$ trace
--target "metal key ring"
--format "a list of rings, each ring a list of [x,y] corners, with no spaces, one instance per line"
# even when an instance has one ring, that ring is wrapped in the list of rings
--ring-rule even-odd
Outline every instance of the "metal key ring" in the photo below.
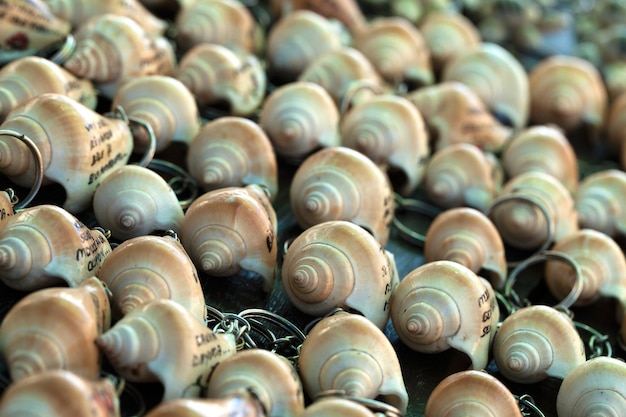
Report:
[[[426,239],[426,235],[420,233],[410,228],[398,219],[397,214],[404,211],[417,213],[429,217],[433,219],[443,212],[443,210],[420,200],[405,198],[396,193],[394,196],[395,204],[394,215],[392,219],[392,223],[399,233],[399,236],[410,243],[419,246],[423,246]]]
[[[199,186],[193,177],[183,168],[171,162],[165,160],[152,158],[146,167],[155,171],[169,175],[172,178],[167,182],[179,199],[179,203],[185,211],[197,197],[199,193]],[[180,199],[180,196],[186,191],[188,191],[189,195],[186,199]]]
[[[44,175],[43,160],[41,153],[34,142],[27,136],[16,131],[5,129],[0,129],[0,135],[11,136],[18,139],[28,147],[35,161],[35,180],[27,196],[20,202],[16,203],[14,207],[15,210],[21,209],[28,205],[34,198],[39,191],[43,182]]]

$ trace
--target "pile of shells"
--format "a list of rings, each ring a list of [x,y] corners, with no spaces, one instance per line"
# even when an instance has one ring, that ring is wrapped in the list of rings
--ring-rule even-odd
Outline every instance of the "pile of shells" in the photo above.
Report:
[[[626,210],[619,197],[626,195],[625,64],[621,43],[624,9],[617,1],[596,1],[610,12],[587,14],[586,4],[539,1],[280,0],[254,1],[218,0],[5,0],[0,2],[0,233],[0,416],[354,416],[626,416]],[[558,34],[579,36],[578,48],[547,49],[546,44]]]

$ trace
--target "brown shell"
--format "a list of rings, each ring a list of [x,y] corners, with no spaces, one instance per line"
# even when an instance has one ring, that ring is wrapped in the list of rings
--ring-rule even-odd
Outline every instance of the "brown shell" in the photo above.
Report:
[[[626,236],[626,203],[621,201],[622,196],[626,196],[626,172],[618,169],[607,169],[593,173],[582,179],[574,196],[576,210],[578,214],[580,228],[587,228],[597,230],[615,238]]]
[[[180,398],[167,401],[163,401],[150,410],[144,417],[204,417],[208,416],[215,417],[231,417],[235,415],[239,417],[259,417],[263,416],[263,407],[252,395],[246,394],[247,395],[240,394],[221,399],[211,398]]]

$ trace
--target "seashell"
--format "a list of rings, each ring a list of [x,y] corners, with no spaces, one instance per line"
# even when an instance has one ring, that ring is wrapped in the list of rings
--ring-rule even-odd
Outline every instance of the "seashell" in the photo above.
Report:
[[[84,22],[91,18],[105,14],[112,14],[125,16],[131,18],[136,22],[148,33],[153,36],[163,35],[167,27],[167,23],[163,20],[157,17],[144,6],[143,2],[136,0],[112,1],[102,2],[91,0],[47,0],[46,2],[55,15],[71,23],[74,28],[78,27]]]
[[[376,415],[366,407],[353,400],[337,397],[332,397],[323,397],[314,401],[313,403],[309,404],[299,416],[300,417],[316,417],[322,415],[326,417],[375,417]]]
[[[482,211],[491,203],[501,186],[497,172],[502,169],[496,159],[489,154],[473,144],[460,142],[448,145],[434,152],[426,166],[422,182],[429,200],[443,208],[451,208],[463,206],[468,206]],[[473,175],[466,175],[469,171]]]
[[[103,179],[93,195],[93,211],[99,225],[110,231],[112,236],[117,239],[124,240],[148,234],[160,230],[172,230],[179,233],[183,221],[184,215],[183,209],[174,191],[164,178],[157,173],[148,168],[136,165],[125,165],[113,171]]]
[[[384,246],[389,239],[390,225],[394,210],[393,190],[389,178],[375,163],[366,156],[355,150],[343,146],[320,149],[307,157],[297,169],[290,185],[289,197],[292,211],[297,222],[304,229],[329,220],[343,220],[350,221],[366,229]]]
[[[551,307],[540,305],[535,305],[519,309],[504,319],[495,335],[493,342],[493,353],[499,372],[506,378],[517,383],[530,384],[538,382],[548,377],[563,379],[579,365],[586,361],[585,347],[571,319],[563,313]]]
[[[347,221],[336,220],[321,223],[311,226],[294,239],[284,257],[281,270],[281,276],[286,296],[298,310],[312,316],[323,316],[338,308],[359,312],[382,330],[387,323],[389,318],[389,301],[399,282],[394,258],[392,254],[382,249],[381,244],[370,234],[358,225]]]
[[[434,77],[430,59],[430,52],[424,38],[415,25],[402,17],[378,17],[368,23],[366,30],[354,40],[354,47],[363,53],[382,77],[392,85],[407,84],[411,86],[421,86],[434,84]]]
[[[298,369],[305,392],[311,399],[327,391],[341,390],[351,397],[372,399],[376,398],[398,409],[402,414],[406,412],[408,404],[408,394],[402,378],[402,372],[397,355],[389,340],[382,331],[368,319],[360,315],[341,311],[322,319],[313,326],[302,344],[298,361]]]
[[[62,67],[47,59],[35,56],[27,56],[8,63],[0,71],[0,121],[4,120],[9,112],[19,105],[40,94],[47,93],[54,93],[66,95],[93,110],[96,106],[97,100],[95,89],[90,81],[79,79]]]
[[[306,81],[315,83],[323,87],[331,96],[338,107],[349,88],[359,82],[374,86],[382,89],[383,82],[373,65],[363,53],[352,47],[345,46],[337,50],[327,51],[313,60],[298,77],[297,81]]]
[[[54,15],[47,3],[41,0],[30,0],[26,2],[22,0],[5,0],[0,5],[0,54],[0,65],[25,56],[33,55],[58,43],[66,38],[72,29],[69,22]]]
[[[303,9],[293,12],[277,20],[267,33],[266,56],[270,74],[283,80],[292,81],[296,79],[315,58],[328,51],[340,49],[348,44],[348,35],[344,26],[309,10]]]
[[[254,55],[232,50],[222,45],[203,43],[192,48],[181,57],[175,77],[181,81],[192,93],[201,107],[226,102],[230,108],[230,114],[240,116],[247,116],[256,111],[264,99],[267,77],[258,58]]]
[[[512,178],[506,182],[497,197],[487,209],[488,216],[497,227],[504,243],[520,249],[531,249],[549,245],[562,239],[578,230],[578,217],[574,205],[574,198],[561,182],[552,176],[542,172],[529,171]]]
[[[541,61],[529,72],[530,106],[530,122],[534,124],[543,124],[554,123],[566,131],[571,131],[580,127],[585,124],[595,127],[603,126],[608,99],[607,92],[598,69],[584,59],[572,56],[554,55]]]
[[[73,415],[100,417],[117,417],[121,416],[120,401],[117,395],[115,386],[110,378],[103,378],[95,380],[88,379],[66,370],[51,370],[24,378],[10,385],[3,394],[0,404],[0,416],[7,417],[42,416],[59,417]]]
[[[425,417],[458,417],[470,415],[482,415],[522,417],[522,414],[515,398],[509,389],[495,377],[483,371],[467,370],[454,373],[445,378],[437,384],[429,396],[425,408]]]
[[[479,48],[481,41],[481,36],[478,30],[470,20],[462,14],[457,12],[436,11],[431,13],[426,14],[420,22],[418,28],[422,34],[428,46],[434,71],[438,74],[443,69],[447,62],[451,61],[454,57],[461,54],[465,51],[471,50]]]
[[[430,150],[429,139],[423,119],[416,107],[405,98],[390,94],[384,94],[375,96],[347,112],[342,118],[340,126],[341,145],[354,149],[364,154],[389,173],[390,178],[397,178],[392,184],[399,194],[406,196],[410,195],[421,182]]]
[[[391,298],[391,317],[393,325],[401,340],[411,349],[423,353],[438,353],[453,348],[466,354],[471,362],[471,369],[483,370],[487,366],[493,332],[493,326],[499,320],[499,308],[492,288],[488,281],[479,277],[467,267],[451,260],[440,260],[423,264],[408,273],[401,281]]]
[[[259,115],[259,124],[267,134],[276,153],[280,156],[296,159],[302,159],[320,148],[334,146],[338,146],[340,142],[339,129],[339,111],[329,92],[319,85],[311,82],[301,81],[295,81],[278,87],[270,93],[262,105]]]
[[[256,348],[243,350],[221,361],[212,372],[207,388],[206,398],[227,398],[234,395],[242,395],[248,392],[253,392],[265,411],[263,415],[269,417],[300,416],[304,408],[304,400],[301,381],[296,369],[288,360],[276,353],[270,351]],[[271,374],[277,383],[273,384],[267,384],[267,376]]]
[[[626,390],[620,382],[626,378],[626,364],[621,360],[611,357],[600,356],[591,359],[578,366],[565,377],[559,388],[556,399],[556,409],[559,417],[565,417],[618,416],[626,413]]]
[[[16,214],[16,210],[18,207],[16,206],[17,202],[15,197],[14,190],[10,188],[0,191],[0,229],[2,229],[8,222],[10,218]]]
[[[226,358],[236,353],[235,338],[232,333],[214,333],[180,304],[169,299],[157,299],[141,305],[132,310],[96,339],[96,344],[102,351],[118,374],[129,381],[140,382],[160,382],[164,389],[162,401],[167,401],[177,398],[188,398],[199,397],[201,391],[205,388],[210,373],[215,365]]]
[[[517,58],[501,46],[494,43],[483,42],[478,48],[468,50],[448,61],[443,68],[442,75],[442,81],[459,81],[469,86],[483,101],[492,112],[505,118],[509,124],[518,129],[526,127],[529,111],[529,83],[527,74],[525,69]]]
[[[21,291],[34,291],[46,287],[64,285],[74,286],[99,272],[102,262],[112,250],[106,236],[99,230],[89,228],[67,211],[55,205],[41,204],[31,208],[27,208],[8,218],[0,232],[0,274],[2,282],[11,288]]]
[[[560,128],[554,125],[538,125],[525,128],[514,135],[503,151],[500,159],[503,167],[508,177],[512,178],[522,173],[531,171],[544,172],[558,179],[571,192],[575,192],[578,185],[579,174],[577,157],[571,143]]]
[[[109,329],[111,319],[110,306],[106,287],[98,278],[90,277],[74,288],[58,287],[42,289],[28,294],[16,303],[5,316],[0,327],[0,351],[6,363],[12,380],[17,381],[30,375],[39,374],[47,370],[64,369],[86,378],[94,380],[99,376],[101,355],[93,340]]]
[[[149,75],[131,80],[121,86],[112,101],[111,107],[112,111],[121,106],[127,115],[147,122],[152,128],[156,141],[156,152],[161,151],[174,141],[189,144],[201,128],[198,108],[194,97],[184,84],[175,78],[164,75]],[[146,149],[149,145],[150,140],[145,130],[134,132],[134,150]]]
[[[186,211],[181,230],[181,241],[197,268],[203,273],[214,276],[231,276],[242,270],[254,272],[263,277],[263,290],[269,293],[273,286],[277,265],[277,247],[276,243],[277,223],[276,214],[267,196],[260,186],[252,184],[244,187],[228,187],[208,192],[195,199]]]
[[[580,181],[578,188],[574,195],[575,207],[578,214],[579,227],[597,230],[613,238],[626,236],[626,211],[622,208],[626,206],[619,201],[620,196],[626,195],[626,172],[616,169],[605,169],[589,175]]]
[[[598,300],[601,296],[616,297],[624,293],[626,286],[626,260],[618,243],[606,234],[592,229],[581,229],[556,242],[552,249],[570,255],[580,266],[583,284],[581,293],[573,304],[577,306],[588,305]],[[569,267],[564,268],[554,262],[546,262],[544,278],[550,292],[557,297],[568,294],[575,283],[575,272]]]
[[[264,414],[261,404],[251,395],[237,395],[221,399],[191,398],[180,398],[161,402],[144,415],[146,417],[204,417],[208,416],[217,417],[230,417],[234,416],[245,417],[262,417]]]
[[[106,283],[112,294],[112,313],[115,318],[119,318],[143,304],[155,299],[169,299],[177,302],[183,306],[200,322],[206,322],[206,313],[205,300],[196,269],[182,245],[175,236],[166,235],[162,236],[143,235],[126,240],[116,247],[104,260],[98,277]]]
[[[607,144],[612,152],[618,152],[622,166],[626,166],[624,163],[625,160],[623,155],[623,151],[626,147],[624,144],[626,141],[626,137],[624,133],[626,131],[625,120],[623,116],[626,107],[626,93],[617,96],[610,104],[608,110],[605,129]]]
[[[447,210],[436,216],[428,228],[424,245],[424,258],[426,262],[441,260],[447,260],[454,261],[470,269],[477,274],[484,271],[489,273],[488,278],[493,287],[498,290],[503,290],[508,273],[503,242],[496,227],[485,214],[475,209],[467,207],[460,207]]]
[[[193,1],[181,8],[175,18],[174,26],[176,31],[176,43],[179,48],[186,51],[202,43],[212,43],[241,49],[249,53],[253,53],[255,28],[256,23],[252,14],[241,2],[233,0],[212,0],[210,1]]]
[[[254,184],[264,187],[272,200],[278,195],[278,167],[275,153],[270,140],[260,125],[246,118],[234,116],[223,116],[205,124],[195,136],[189,145],[186,155],[186,163],[189,173],[206,192],[227,187],[236,187]]]
[[[105,117],[74,100],[63,95],[52,93],[45,93],[31,99],[12,110],[0,127],[18,132],[31,138],[42,155],[44,171],[44,184],[55,183],[62,185],[66,192],[66,198],[62,205],[66,209],[73,213],[81,212],[89,206],[96,188],[108,174],[116,168],[126,164],[132,152],[133,138],[128,124],[124,120]],[[0,135],[0,171],[16,184],[27,187],[34,182],[36,168],[32,154],[25,144],[5,135]]]
[[[478,95],[466,85],[457,81],[449,81],[418,89],[408,93],[406,97],[418,108],[431,132],[437,150],[454,143],[470,143],[489,151],[496,152],[502,149],[509,137],[511,132],[509,128],[501,124],[488,110]]]

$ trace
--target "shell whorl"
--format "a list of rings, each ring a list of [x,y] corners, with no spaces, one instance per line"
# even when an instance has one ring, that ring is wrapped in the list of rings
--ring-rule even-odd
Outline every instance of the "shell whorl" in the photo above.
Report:
[[[576,209],[580,227],[597,230],[615,238],[626,234],[626,212],[617,197],[626,194],[626,174],[623,170],[610,169],[597,172],[588,176],[581,181],[574,196]]]
[[[18,225],[9,229],[5,235],[0,238],[0,268],[3,282],[10,287],[21,286],[20,281],[28,277],[35,271],[42,270],[46,265],[52,261],[53,251],[45,235],[40,231],[33,227],[26,225]]]

